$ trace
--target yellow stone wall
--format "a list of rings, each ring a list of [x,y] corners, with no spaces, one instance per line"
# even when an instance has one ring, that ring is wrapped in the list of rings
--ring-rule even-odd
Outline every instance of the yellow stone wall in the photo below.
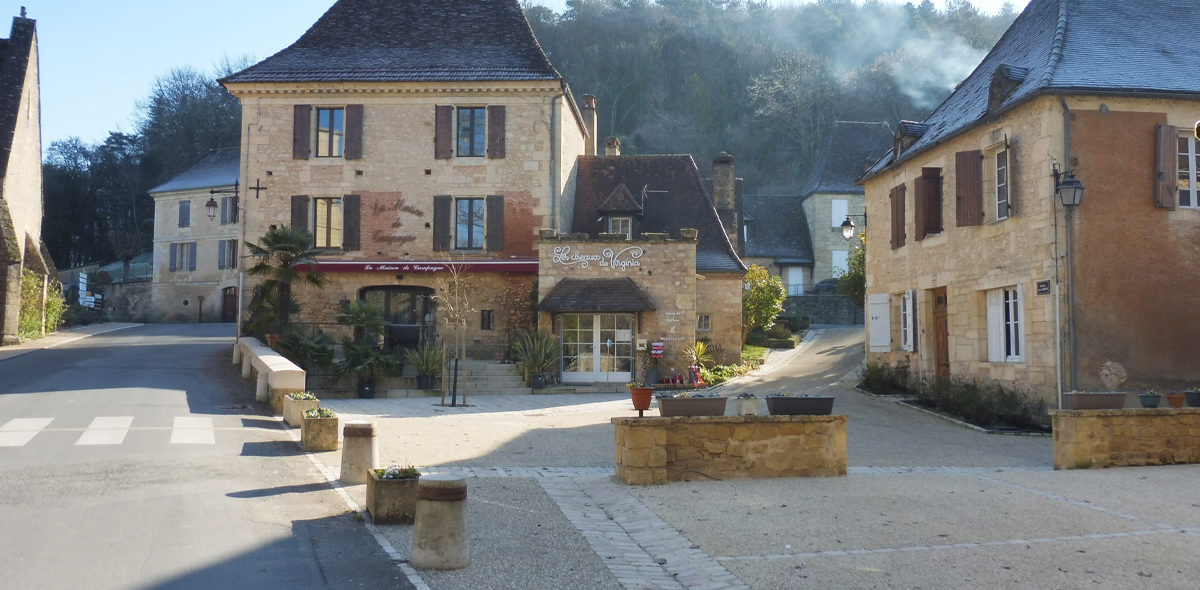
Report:
[[[846,415],[833,416],[769,416],[612,418],[615,426],[617,477],[631,485],[660,484],[709,476],[723,479],[734,478],[801,477],[845,475],[847,467],[846,450]]]
[[[858,217],[851,218],[857,227],[857,231],[863,231],[864,196],[852,194],[815,193],[805,198],[802,206],[809,222],[814,261],[811,276],[806,277],[810,282],[805,282],[805,291],[810,292],[815,284],[826,279],[835,278],[833,265],[833,251],[846,252],[848,257],[852,242],[845,239],[840,226],[844,218],[834,221],[832,215],[832,201],[837,200],[847,201],[847,213]]]
[[[1200,409],[1192,408],[1175,409],[1073,410],[1051,410],[1054,445],[1054,469],[1079,469],[1124,466],[1200,463]]]
[[[219,244],[220,240],[239,240],[239,254],[244,255],[245,251],[240,242],[240,225],[235,223],[222,225],[219,216],[212,220],[208,219],[205,205],[211,196],[208,188],[152,194],[155,201],[152,286],[149,306],[141,310],[148,321],[170,323],[221,322],[222,289],[237,286],[239,268],[218,269]],[[197,263],[195,271],[185,270],[170,271],[170,243],[197,242]],[[190,227],[178,228],[179,202],[190,201]],[[204,299],[202,312],[198,311],[201,295]]]

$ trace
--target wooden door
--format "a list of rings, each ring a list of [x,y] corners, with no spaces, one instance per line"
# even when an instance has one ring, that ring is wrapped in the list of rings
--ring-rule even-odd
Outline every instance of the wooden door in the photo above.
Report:
[[[932,294],[934,302],[934,344],[935,370],[937,378],[949,378],[950,374],[948,334],[948,317],[946,287],[933,289]]]
[[[232,323],[236,322],[236,317],[238,310],[238,301],[236,287],[225,287],[222,292],[222,301],[221,314],[222,322],[228,323]]]

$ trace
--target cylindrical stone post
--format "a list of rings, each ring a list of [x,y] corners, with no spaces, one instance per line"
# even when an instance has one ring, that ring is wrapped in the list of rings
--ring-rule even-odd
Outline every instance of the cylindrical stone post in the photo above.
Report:
[[[369,477],[369,470],[378,468],[378,449],[375,424],[370,422],[358,421],[351,421],[344,424],[343,433],[341,470],[340,481],[349,484],[356,484],[365,483]]]
[[[465,478],[449,474],[422,475],[418,484],[411,562],[414,567],[429,569],[461,569],[470,565],[469,540],[467,534],[465,507],[467,488]]]

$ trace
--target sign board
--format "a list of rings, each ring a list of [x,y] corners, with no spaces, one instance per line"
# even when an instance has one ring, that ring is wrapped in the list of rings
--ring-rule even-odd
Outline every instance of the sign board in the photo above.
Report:
[[[1036,282],[1036,291],[1037,295],[1043,295],[1050,294],[1051,290],[1051,281],[1046,280]]]
[[[553,251],[552,263],[566,266],[577,265],[581,268],[588,268],[594,263],[601,267],[608,267],[623,271],[641,266],[640,259],[645,252],[641,246],[632,246],[617,250],[610,248],[605,248],[598,252],[589,253],[576,251],[570,246],[556,246]]]

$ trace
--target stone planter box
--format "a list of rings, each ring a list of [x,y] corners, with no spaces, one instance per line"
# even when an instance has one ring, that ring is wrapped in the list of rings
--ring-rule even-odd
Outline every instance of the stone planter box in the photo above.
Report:
[[[771,415],[831,415],[835,397],[831,396],[810,396],[808,397],[766,397],[768,410]]]
[[[301,445],[305,451],[334,451],[339,449],[339,420],[336,416],[328,418],[313,418],[305,416],[302,421]]]
[[[1063,409],[1070,410],[1089,410],[1112,409],[1120,409],[1125,406],[1126,392],[1065,392],[1063,396]]]
[[[1113,410],[1050,410],[1053,428],[1054,469],[1081,469],[1106,467],[1200,463],[1200,412],[1200,408],[1169,408],[1147,409],[1138,408]]]
[[[284,395],[283,402],[283,416],[285,423],[294,428],[301,427],[303,419],[304,411],[311,409],[316,409],[319,405],[319,400],[296,400]]]
[[[414,523],[419,478],[401,479],[380,479],[373,468],[371,468],[366,490],[366,506],[375,524],[410,524]]]
[[[658,402],[660,415],[664,417],[687,416],[724,416],[727,402],[726,397],[698,398],[669,398],[659,397]]]

